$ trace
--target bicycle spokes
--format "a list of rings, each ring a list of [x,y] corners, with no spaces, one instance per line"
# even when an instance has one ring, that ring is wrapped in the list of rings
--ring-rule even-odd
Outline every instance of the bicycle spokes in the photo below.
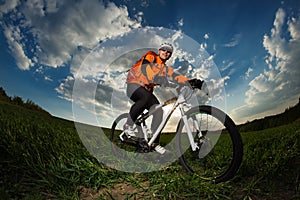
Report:
[[[188,124],[181,123],[179,126],[177,136],[177,143],[180,155],[180,159],[184,167],[190,172],[198,175],[205,180],[209,179],[218,182],[226,181],[233,177],[240,165],[242,160],[242,142],[238,130],[233,122],[226,114],[219,110],[210,106],[201,106],[193,108],[187,112],[188,120]],[[197,143],[199,148],[194,150],[188,147],[186,126],[190,126],[194,139]],[[194,123],[196,119],[199,123]]]

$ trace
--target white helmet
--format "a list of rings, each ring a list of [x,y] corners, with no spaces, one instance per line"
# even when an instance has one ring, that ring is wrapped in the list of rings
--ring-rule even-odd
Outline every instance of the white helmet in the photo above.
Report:
[[[165,42],[161,44],[159,48],[159,50],[166,50],[172,53],[173,52],[173,48],[172,44]]]

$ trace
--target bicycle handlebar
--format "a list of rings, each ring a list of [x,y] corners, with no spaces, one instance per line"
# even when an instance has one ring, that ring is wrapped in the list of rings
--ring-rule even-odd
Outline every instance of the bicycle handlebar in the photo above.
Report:
[[[153,83],[145,84],[146,87],[152,87],[159,86],[166,87],[175,88],[179,87],[180,88],[185,86],[189,86],[193,89],[197,89],[201,90],[201,88],[196,85],[191,84],[188,82],[181,83],[177,83],[170,81],[168,81],[167,84]]]
[[[176,88],[176,91],[179,93],[183,92],[181,90],[181,89],[186,86],[193,90],[196,89],[202,90],[202,87],[204,83],[205,82],[199,79],[190,79],[190,80],[183,83],[174,82],[174,81],[167,80],[167,82],[163,82],[166,84],[156,83],[151,83],[146,85],[145,84],[146,88],[150,88],[152,92],[155,86],[159,86],[172,88]]]

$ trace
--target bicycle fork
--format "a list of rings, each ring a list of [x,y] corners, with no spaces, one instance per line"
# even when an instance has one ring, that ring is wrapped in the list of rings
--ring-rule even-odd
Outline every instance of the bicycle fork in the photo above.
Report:
[[[182,117],[181,117],[184,124],[185,125],[188,137],[192,150],[193,151],[197,151],[195,150],[200,149],[198,145],[195,141],[193,135],[190,125],[188,122],[187,116],[184,111],[183,104],[180,104],[179,106]],[[193,121],[193,125],[196,130],[197,130],[198,136],[199,137],[203,136],[202,135],[199,124],[198,123],[196,119],[192,119]]]
[[[191,145],[192,151],[197,151],[195,150],[199,149],[199,147],[195,141],[194,140],[194,139],[190,126],[188,122],[187,116],[185,114],[184,116],[183,114],[182,119],[185,125],[189,141]],[[200,134],[201,135],[202,135],[200,130],[198,128],[198,130]],[[199,124],[196,122],[194,121],[196,120],[193,120],[195,124],[196,123]]]

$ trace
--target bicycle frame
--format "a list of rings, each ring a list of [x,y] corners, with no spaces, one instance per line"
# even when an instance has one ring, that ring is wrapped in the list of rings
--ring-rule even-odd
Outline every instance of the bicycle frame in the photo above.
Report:
[[[177,107],[179,108],[181,114],[181,118],[187,130],[188,137],[191,147],[193,151],[199,149],[199,146],[195,143],[193,135],[190,127],[188,121],[186,114],[185,116],[184,106],[192,107],[186,103],[186,98],[183,94],[182,90],[188,90],[187,86],[183,86],[185,87],[182,87],[178,97],[175,97],[169,100],[168,100],[162,104],[157,105],[155,108],[142,115],[137,120],[138,124],[140,124],[142,132],[143,132],[144,138],[150,147],[163,129]],[[172,107],[166,114],[164,113],[162,121],[155,132],[152,136],[148,142],[147,133],[147,129],[144,122],[146,119],[159,109],[160,109],[172,103],[173,103]],[[202,135],[200,128],[200,127],[197,120],[194,120],[194,124],[195,126],[198,130],[197,131],[200,138]]]

